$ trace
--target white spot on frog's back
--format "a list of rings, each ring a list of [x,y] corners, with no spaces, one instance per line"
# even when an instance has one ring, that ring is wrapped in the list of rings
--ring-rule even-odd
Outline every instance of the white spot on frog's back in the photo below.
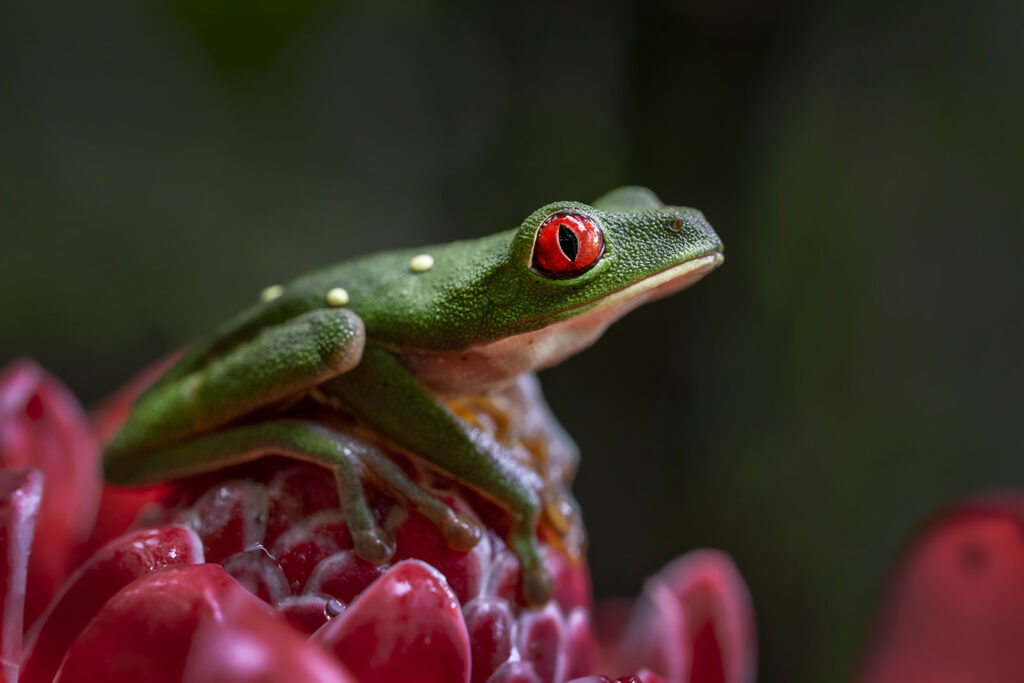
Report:
[[[429,254],[419,254],[411,259],[409,266],[410,270],[414,273],[420,273],[428,271],[433,267],[435,262],[433,257]]]
[[[280,297],[284,293],[284,288],[280,285],[275,284],[267,287],[262,290],[259,298],[264,303],[272,301]]]
[[[326,301],[329,306],[336,307],[346,306],[349,302],[349,293],[343,288],[337,287],[329,290],[326,294]]]

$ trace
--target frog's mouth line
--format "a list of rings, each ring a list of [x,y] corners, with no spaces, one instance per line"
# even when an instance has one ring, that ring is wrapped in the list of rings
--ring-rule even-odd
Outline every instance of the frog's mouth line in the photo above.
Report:
[[[611,323],[646,302],[671,294],[692,284],[719,265],[724,259],[720,252],[714,252],[669,267],[593,301],[532,321],[531,330],[458,351],[432,353],[408,351],[402,354],[403,361],[425,385],[442,394],[483,393],[519,375],[554,365],[592,344]]]
[[[624,309],[611,319],[613,320],[648,301],[655,300],[682,290],[694,283],[723,262],[725,257],[719,250],[666,268],[595,300],[562,310],[549,316],[552,325],[573,318],[573,311],[579,311],[581,315],[589,315],[604,311],[611,306],[622,305]]]

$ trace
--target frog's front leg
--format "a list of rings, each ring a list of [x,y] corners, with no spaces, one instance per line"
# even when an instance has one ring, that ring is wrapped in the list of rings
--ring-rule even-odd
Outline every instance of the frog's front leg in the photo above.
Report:
[[[348,373],[339,376],[322,385],[322,390],[343,399],[367,425],[397,445],[492,499],[514,515],[517,520],[509,541],[522,563],[524,595],[534,604],[542,604],[550,598],[551,580],[541,560],[536,538],[536,530],[541,507],[540,493],[544,484],[536,474],[518,465],[507,449],[485,433],[473,427],[452,413],[388,351],[380,348],[367,348],[359,365]]]

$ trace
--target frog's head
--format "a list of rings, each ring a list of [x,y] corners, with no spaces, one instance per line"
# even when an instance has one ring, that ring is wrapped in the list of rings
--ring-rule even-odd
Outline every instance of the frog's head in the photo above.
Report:
[[[699,210],[683,207],[665,206],[648,190],[629,187],[614,191],[591,206],[574,202],[559,202],[543,206],[528,217],[514,235],[503,281],[518,280],[517,297],[523,304],[493,309],[505,324],[522,332],[534,331],[565,320],[598,313],[609,323],[638,305],[685,288],[722,263],[722,242]]]
[[[516,231],[493,237],[507,240],[473,295],[485,295],[488,306],[469,306],[482,314],[474,326],[483,333],[467,348],[459,351],[496,379],[555,364],[593,343],[610,324],[643,303],[674,293],[695,282],[722,263],[723,244],[702,214],[695,209],[663,205],[648,189],[629,187],[613,191],[591,205],[574,202],[558,202],[546,205],[530,215]]]

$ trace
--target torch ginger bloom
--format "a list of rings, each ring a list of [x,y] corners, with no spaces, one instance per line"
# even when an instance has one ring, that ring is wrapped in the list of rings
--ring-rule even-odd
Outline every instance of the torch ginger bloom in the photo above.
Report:
[[[542,608],[527,608],[521,592],[517,559],[505,544],[501,511],[477,495],[396,455],[400,464],[453,508],[482,524],[484,538],[468,552],[451,550],[435,525],[370,488],[372,509],[396,543],[391,560],[377,566],[355,556],[330,471],[284,458],[271,458],[140,491],[104,488],[100,476],[99,447],[117,428],[136,395],[160,370],[151,371],[121,392],[89,419],[65,387],[30,361],[20,361],[0,375],[0,497],[3,617],[0,641],[3,681],[29,683],[123,680],[172,681],[252,681],[538,683],[630,681],[644,683],[751,683],[755,676],[755,641],[751,601],[741,577],[726,554],[708,550],[691,552],[649,580],[635,604],[618,603],[593,611],[586,563],[579,557],[580,529],[570,501],[551,501],[543,534],[545,561],[554,581],[554,599]],[[522,443],[538,455],[558,450],[557,434],[545,433],[537,421],[495,406],[472,404],[452,407],[498,434],[519,418]],[[567,484],[572,467],[547,453],[546,479]]]

